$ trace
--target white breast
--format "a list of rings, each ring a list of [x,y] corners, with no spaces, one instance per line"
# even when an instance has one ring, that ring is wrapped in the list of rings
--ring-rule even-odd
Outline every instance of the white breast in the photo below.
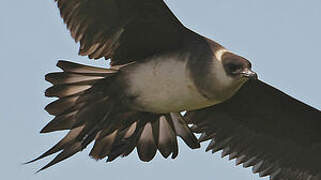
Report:
[[[191,110],[201,108],[218,103],[216,102],[210,101],[201,95],[197,90],[194,84],[188,76],[186,68],[187,57],[168,56],[166,57],[156,57],[143,63],[131,64],[125,71],[125,77],[128,81],[125,83],[129,85],[126,93],[136,97],[134,102],[138,106],[134,106],[139,110],[161,113],[172,112],[176,112],[184,110]]]

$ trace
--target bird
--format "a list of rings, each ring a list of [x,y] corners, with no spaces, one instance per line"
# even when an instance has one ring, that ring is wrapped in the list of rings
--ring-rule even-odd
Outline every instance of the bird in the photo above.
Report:
[[[107,162],[129,155],[136,147],[139,158],[143,161],[151,161],[158,150],[164,158],[175,158],[178,154],[177,136],[181,138],[192,149],[200,148],[200,142],[210,141],[206,151],[216,152],[222,150],[222,156],[227,156],[245,167],[253,166],[252,170],[262,177],[269,176],[273,180],[281,179],[302,180],[310,179],[315,180],[321,179],[321,168],[319,164],[321,157],[321,111],[303,103],[258,79],[257,73],[253,71],[250,61],[232,52],[221,45],[185,27],[175,16],[162,0],[98,0],[94,1],[78,0],[55,0],[65,23],[75,41],[80,43],[79,55],[95,59],[104,58],[111,61],[110,68],[93,67],[64,60],[58,61],[57,66],[63,71],[46,74],[45,79],[53,85],[44,92],[47,97],[57,97],[58,99],[47,105],[44,110],[56,117],[41,130],[42,133],[65,130],[70,130],[58,143],[30,163],[59,152],[57,156],[39,171],[46,169],[68,158],[87,147],[91,142],[95,143],[89,155],[96,160],[107,158]],[[201,134],[199,139],[195,138],[197,133]]]

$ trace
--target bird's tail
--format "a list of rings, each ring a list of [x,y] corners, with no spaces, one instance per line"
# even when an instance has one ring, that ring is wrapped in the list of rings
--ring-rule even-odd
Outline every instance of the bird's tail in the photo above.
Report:
[[[85,148],[90,142],[95,141],[94,146],[89,155],[95,159],[101,159],[108,157],[107,161],[111,161],[120,156],[126,156],[132,152],[136,146],[138,152],[139,158],[144,161],[150,161],[156,155],[157,148],[166,159],[171,154],[173,159],[178,155],[177,136],[181,137],[190,148],[198,148],[199,144],[193,133],[190,130],[183,118],[179,113],[157,114],[133,110],[122,104],[118,94],[119,90],[112,85],[119,69],[118,67],[107,69],[88,66],[65,61],[59,61],[57,65],[63,72],[50,73],[46,75],[46,80],[54,85],[47,89],[45,93],[46,97],[58,97],[57,100],[47,105],[45,109],[48,113],[56,117],[41,130],[41,133],[47,133],[62,130],[69,130],[66,136],[50,149],[29,163],[33,162],[55,153],[61,151],[55,158],[40,170],[45,169],[69,157]]]

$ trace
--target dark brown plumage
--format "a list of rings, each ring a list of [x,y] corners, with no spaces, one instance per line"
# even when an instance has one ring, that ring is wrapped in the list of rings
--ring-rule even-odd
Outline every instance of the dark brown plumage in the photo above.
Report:
[[[244,167],[254,166],[252,170],[255,173],[259,173],[261,177],[271,175],[271,179],[308,179],[314,177],[314,179],[319,179],[321,170],[320,161],[321,163],[321,120],[320,111],[300,102],[276,89],[258,80],[253,80],[247,82],[238,92],[235,96],[223,103],[205,109],[189,112],[185,115],[188,120],[192,122],[200,129],[198,132],[202,132],[202,140],[213,139],[208,146],[207,151],[216,152],[223,149],[222,156],[230,155],[230,159],[237,158],[236,164],[244,163]]]
[[[124,64],[141,59],[159,53],[166,51],[172,51],[178,48],[182,42],[182,32],[187,30],[173,14],[162,0],[97,0],[93,1],[75,0],[56,0],[59,8],[61,16],[66,24],[76,42],[80,42],[80,46],[79,55],[89,55],[89,58],[96,59],[103,57],[107,59],[112,58],[112,65],[120,64]]]

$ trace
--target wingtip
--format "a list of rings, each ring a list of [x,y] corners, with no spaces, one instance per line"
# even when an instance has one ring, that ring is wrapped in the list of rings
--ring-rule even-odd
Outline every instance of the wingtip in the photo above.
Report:
[[[41,129],[39,133],[44,134],[44,133],[48,133],[49,132],[46,127],[48,126],[45,126],[45,127]]]
[[[70,65],[75,64],[77,63],[73,63],[69,61],[65,60],[58,60],[57,64],[55,65],[58,67],[62,70],[64,70],[64,67]]]
[[[41,168],[34,173],[35,174],[37,174],[46,169],[51,166],[48,166],[48,163],[47,165]]]
[[[99,157],[99,154],[94,152],[93,150],[93,148],[89,154],[89,157],[94,160],[97,161],[101,160],[102,158]]]
[[[191,149],[199,149],[201,147],[200,143],[196,143],[195,146],[192,146]]]
[[[41,156],[38,157],[32,160],[25,162],[22,163],[22,165],[26,165],[32,163],[41,159]]]
[[[67,61],[63,60],[58,60],[57,64],[55,65],[60,68],[61,68],[62,64]]]
[[[24,162],[20,165],[27,165],[36,161],[40,159],[39,157],[30,161]],[[43,168],[40,169],[33,173],[36,174],[37,174],[43,170]]]
[[[43,169],[42,168],[40,169],[33,173],[36,174],[40,173]]]
[[[60,59],[61,60],[58,60],[56,65],[57,65],[58,68],[59,66],[60,65],[64,63],[68,63],[70,61]]]
[[[21,163],[21,165],[27,165],[36,161],[34,158],[33,160]]]

